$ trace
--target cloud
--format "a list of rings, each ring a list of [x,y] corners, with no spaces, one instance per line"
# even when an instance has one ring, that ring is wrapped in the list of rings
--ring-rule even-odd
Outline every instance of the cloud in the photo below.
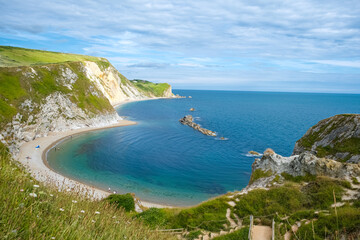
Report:
[[[127,65],[127,67],[132,68],[164,68],[168,66],[168,64],[160,63],[136,63],[138,64],[133,64]]]
[[[189,86],[193,80],[190,74],[197,75],[196,71],[201,72],[204,80],[213,74],[229,72],[235,76],[239,69],[260,72],[266,70],[278,76],[294,78],[303,72],[314,73],[347,73],[349,67],[358,68],[359,63],[351,60],[360,58],[360,1],[346,0],[342,1],[332,0],[327,1],[313,0],[284,1],[280,0],[259,1],[247,0],[238,1],[232,0],[197,1],[183,0],[166,1],[126,0],[121,1],[61,0],[48,1],[42,0],[16,0],[8,1],[0,0],[2,15],[0,19],[0,43],[14,42],[20,46],[39,48],[45,47],[50,50],[73,51],[78,53],[102,56],[113,60],[118,69],[138,74],[135,78],[142,78],[151,69],[151,76],[170,80],[176,76],[188,75]],[[277,73],[292,71],[293,76]],[[258,81],[267,76],[258,73]],[[236,77],[232,77],[232,82],[237,82]],[[59,39],[67,39],[62,43]],[[49,42],[57,44],[51,46]]]
[[[351,61],[333,60],[314,60],[310,62],[312,62],[322,64],[337,66],[345,67],[360,68],[360,61]]]

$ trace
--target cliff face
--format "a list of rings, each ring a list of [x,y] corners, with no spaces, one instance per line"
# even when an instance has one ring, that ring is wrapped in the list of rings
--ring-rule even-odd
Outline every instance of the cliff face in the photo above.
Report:
[[[309,129],[302,138],[297,141],[292,155],[296,155],[305,152],[309,152],[319,157],[324,157],[342,162],[355,163],[360,163],[360,114],[343,114],[341,115],[337,115],[323,120],[318,123]]]
[[[12,153],[16,154],[20,145],[25,141],[29,141],[35,138],[45,136],[50,132],[64,131],[84,127],[100,127],[115,123],[120,119],[113,106],[128,100],[145,99],[155,97],[145,90],[140,90],[113,67],[106,59],[77,55],[71,55],[16,48],[15,56],[11,48],[0,49],[0,140],[7,145]],[[45,57],[49,60],[57,59],[70,61],[44,64],[33,64],[31,58]],[[161,96],[162,97],[172,96],[170,84]],[[20,60],[23,55],[27,57],[22,67]],[[1,64],[4,58],[6,61],[8,68]],[[71,61],[74,59],[81,61]]]

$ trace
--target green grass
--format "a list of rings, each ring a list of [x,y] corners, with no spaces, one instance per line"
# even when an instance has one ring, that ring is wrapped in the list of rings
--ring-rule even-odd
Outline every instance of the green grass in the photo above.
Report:
[[[317,155],[320,157],[324,157],[330,155],[334,155],[339,152],[347,152],[351,154],[349,155],[359,155],[360,153],[360,138],[351,137],[353,138],[346,139],[340,142],[336,142],[333,147],[327,146],[326,147],[318,146],[316,150],[317,150]]]
[[[148,81],[142,80],[132,80],[131,83],[133,83],[136,88],[140,91],[147,95],[147,96],[151,96],[152,95],[156,97],[160,97],[164,96],[164,92],[170,87],[170,85],[166,83],[153,83]]]
[[[0,127],[4,126],[18,112],[22,114],[26,119],[29,113],[20,107],[21,103],[26,99],[30,99],[34,104],[41,105],[46,97],[53,93],[58,92],[68,96],[72,102],[82,109],[90,114],[96,114],[112,112],[113,108],[109,102],[90,80],[86,77],[82,71],[82,65],[78,62],[68,62],[60,64],[50,64],[46,66],[32,66],[32,68],[37,74],[30,77],[24,75],[31,72],[30,67],[8,68],[0,68]],[[77,75],[77,79],[72,85],[72,89],[67,88],[59,79],[61,79],[62,69],[68,68]],[[33,115],[37,114],[38,108],[35,108]]]
[[[207,230],[212,231],[219,231],[224,228],[223,224],[228,222],[225,216],[226,214],[226,210],[229,206],[226,202],[226,197],[220,197],[203,203],[198,206],[181,210],[180,212],[169,218],[169,227],[174,228],[181,228],[194,229],[198,228]]]
[[[63,53],[46,51],[30,49],[14,47],[4,46],[0,46],[0,67],[30,66],[31,65],[40,65],[56,63],[72,62],[87,61],[93,61],[99,63],[97,64],[104,67],[108,66],[108,62],[106,59],[84,55]]]
[[[342,126],[347,122],[353,121],[355,114],[343,114],[334,116],[332,121],[324,120],[318,123],[319,125],[324,121],[329,121],[323,124],[318,131],[313,131],[308,135],[303,137],[298,141],[300,145],[306,150],[310,151],[313,145],[317,142],[321,140],[322,136],[329,134],[338,128]],[[351,154],[349,154],[348,158],[342,159],[343,162],[349,159],[352,155],[356,155],[360,154],[360,138],[353,137],[340,141],[336,138],[333,142],[333,146],[327,145],[329,146],[318,146],[316,149],[316,155],[319,157],[333,156],[337,153],[343,153],[347,152]]]
[[[155,208],[151,208],[137,215],[136,217],[140,219],[147,225],[152,229],[153,229],[166,226],[167,222],[169,219],[169,212],[164,209]]]
[[[105,201],[90,201],[84,198],[76,192],[63,193],[49,187],[44,187],[29,176],[26,172],[11,161],[6,149],[0,145],[0,239],[76,239],[131,239],[135,240],[142,239],[177,239],[172,236],[155,232],[143,225],[140,221],[132,219],[128,214]],[[29,196],[35,193],[36,197]]]
[[[282,175],[280,176],[284,177],[285,180],[299,183],[302,182],[307,182],[316,180],[316,176],[315,175],[307,174],[304,176],[293,176],[287,173],[284,172],[280,174]]]
[[[135,209],[135,204],[133,196],[129,193],[121,195],[122,194],[112,194],[105,199],[105,201],[110,202],[108,203],[112,204],[118,208],[122,208],[127,212],[134,211]]]
[[[214,238],[214,240],[248,240],[249,227],[245,227],[240,229],[236,231],[235,231],[232,233],[221,236]]]
[[[249,184],[251,184],[257,180],[261,178],[269,177],[273,175],[272,171],[271,170],[265,171],[264,171],[261,169],[256,169],[252,174],[250,179]]]
[[[360,208],[347,206],[337,209],[337,218],[333,209],[329,215],[324,214],[320,214],[317,219],[313,222],[314,226],[314,238],[313,237],[312,224],[303,225],[298,229],[297,235],[300,239],[325,239],[326,237],[329,239],[335,239],[337,234],[337,239],[340,239],[339,236],[342,235],[346,236],[346,239],[358,239],[359,235],[360,227]]]

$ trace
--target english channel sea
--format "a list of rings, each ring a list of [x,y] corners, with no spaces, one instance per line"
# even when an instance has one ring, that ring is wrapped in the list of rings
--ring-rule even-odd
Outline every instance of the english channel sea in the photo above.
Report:
[[[283,93],[267,92],[215,91],[174,90],[174,93],[193,98],[175,99],[167,99],[133,102],[117,107],[117,113],[139,123],[136,125],[88,132],[65,140],[58,145],[59,151],[49,150],[48,161],[50,167],[64,175],[106,190],[110,188],[120,193],[134,192],[140,199],[151,202],[176,206],[190,206],[229,191],[240,190],[247,185],[251,174],[251,168],[254,158],[246,153],[251,150],[262,152],[267,148],[271,148],[276,152],[285,156],[291,155],[295,143],[308,129],[319,121],[337,114],[350,113],[360,113],[360,95],[352,94]],[[206,136],[189,127],[180,124],[178,120],[188,114],[194,115],[196,122],[205,128],[215,131],[219,137]],[[195,112],[190,112],[189,108],[195,108]],[[219,140],[222,136],[227,140]]]

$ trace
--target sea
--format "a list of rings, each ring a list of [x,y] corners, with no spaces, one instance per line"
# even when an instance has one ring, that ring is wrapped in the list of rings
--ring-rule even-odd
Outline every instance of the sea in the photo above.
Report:
[[[57,145],[58,151],[50,150],[46,156],[50,167],[63,175],[105,190],[110,189],[119,193],[134,193],[139,198],[144,201],[173,206],[191,206],[225,193],[242,189],[247,186],[255,157],[248,153],[252,150],[261,153],[269,147],[282,156],[291,156],[296,141],[303,136],[308,129],[319,121],[337,114],[352,113],[360,113],[360,94],[288,93],[276,92],[211,91],[198,90],[176,90],[172,92],[188,98],[151,100],[127,103],[116,108],[119,115],[129,120],[137,121],[137,125],[88,132],[66,139]],[[206,136],[190,127],[179,123],[179,119],[189,114],[193,116],[196,122],[204,128],[217,132],[217,137]],[[190,108],[196,110],[191,113]]]

